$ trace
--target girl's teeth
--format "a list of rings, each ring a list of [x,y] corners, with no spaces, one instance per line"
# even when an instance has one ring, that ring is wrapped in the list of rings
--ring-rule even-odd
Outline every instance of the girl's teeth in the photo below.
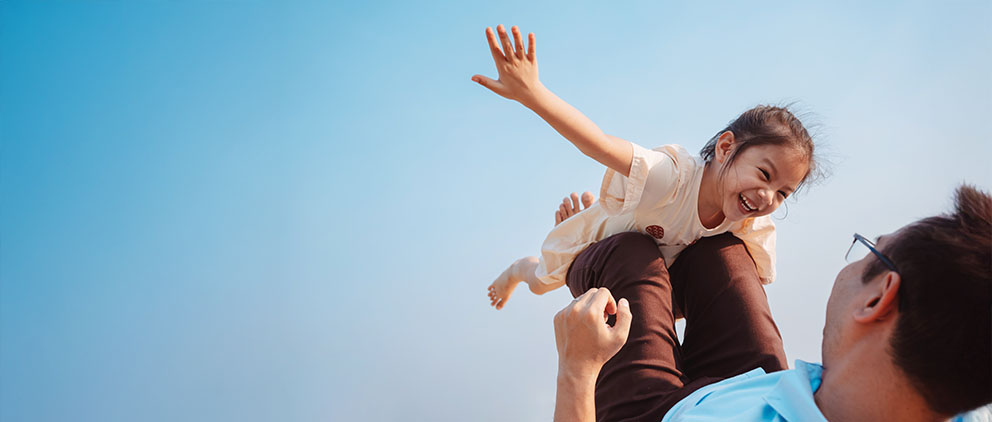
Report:
[[[741,194],[739,194],[740,199],[744,207],[747,211],[754,211],[754,207],[750,204],[746,197],[745,197]]]

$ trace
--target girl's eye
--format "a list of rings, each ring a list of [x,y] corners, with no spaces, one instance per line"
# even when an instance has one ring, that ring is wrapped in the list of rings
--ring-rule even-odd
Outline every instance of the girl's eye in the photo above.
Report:
[[[778,194],[782,196],[783,200],[787,198],[788,196],[785,192],[781,191],[778,191]]]
[[[759,168],[765,180],[769,180],[770,176],[768,172],[766,170]]]

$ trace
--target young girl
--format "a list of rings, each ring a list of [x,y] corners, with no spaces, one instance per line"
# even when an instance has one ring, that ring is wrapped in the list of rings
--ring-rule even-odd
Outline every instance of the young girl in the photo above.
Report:
[[[812,139],[798,119],[784,107],[760,106],[746,111],[705,145],[697,159],[679,145],[667,145],[651,150],[602,132],[592,121],[544,87],[538,78],[534,33],[530,33],[526,53],[519,28],[512,26],[513,44],[501,24],[497,29],[499,40],[489,27],[485,32],[500,77],[497,81],[477,74],[471,79],[502,96],[519,102],[536,113],[585,154],[608,167],[601,188],[599,201],[570,218],[556,216],[557,225],[544,241],[540,257],[526,257],[516,261],[489,286],[491,305],[501,310],[519,282],[526,282],[533,293],[541,294],[564,285],[569,265],[587,246],[610,235],[628,231],[646,233],[654,238],[667,265],[671,266],[681,251],[701,237],[713,236],[729,231],[742,240],[753,258],[762,283],[770,283],[774,280],[775,242],[774,224],[768,216],[805,181],[814,168]]]

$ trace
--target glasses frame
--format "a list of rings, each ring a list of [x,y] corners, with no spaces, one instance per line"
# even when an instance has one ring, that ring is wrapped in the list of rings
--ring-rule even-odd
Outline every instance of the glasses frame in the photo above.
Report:
[[[881,261],[891,270],[897,272],[898,271],[893,262],[883,254],[877,250],[874,243],[858,233],[854,233],[854,239],[845,256],[845,260],[849,262],[849,255],[855,244],[860,241],[863,244]]]

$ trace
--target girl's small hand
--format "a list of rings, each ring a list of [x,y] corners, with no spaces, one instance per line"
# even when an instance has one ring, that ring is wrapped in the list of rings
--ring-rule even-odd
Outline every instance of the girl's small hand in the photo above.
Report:
[[[595,201],[594,195],[591,192],[587,191],[582,194],[581,199],[582,208],[580,210],[580,198],[578,194],[573,191],[569,197],[564,198],[559,208],[555,213],[555,224],[556,226],[565,220],[576,214],[582,210],[589,208]]]
[[[527,105],[541,85],[538,78],[538,67],[535,52],[535,37],[533,33],[529,33],[528,46],[525,54],[522,36],[517,25],[511,28],[514,40],[512,46],[508,35],[503,25],[498,25],[497,30],[499,37],[499,42],[491,28],[486,27],[486,35],[499,77],[497,81],[481,75],[474,75],[471,79],[501,96]]]

